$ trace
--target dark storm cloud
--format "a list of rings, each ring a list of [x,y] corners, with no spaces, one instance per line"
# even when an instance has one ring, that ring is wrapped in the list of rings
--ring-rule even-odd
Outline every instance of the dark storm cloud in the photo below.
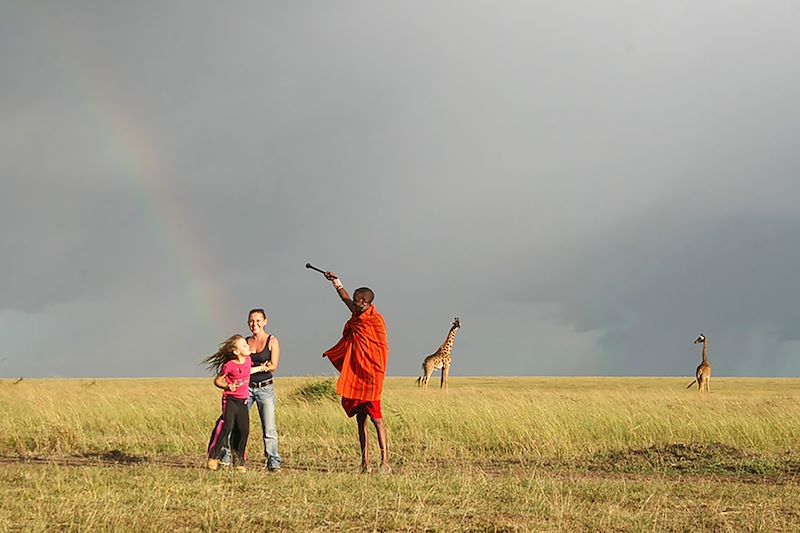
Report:
[[[601,330],[605,332],[598,340],[599,346],[614,356],[608,361],[636,373],[659,375],[676,373],[682,362],[687,373],[696,357],[689,344],[699,332],[704,332],[712,339],[721,368],[746,368],[748,373],[772,372],[771,359],[780,343],[796,341],[800,332],[796,319],[797,286],[790,282],[800,267],[800,259],[794,251],[798,245],[798,220],[779,215],[734,215],[705,220],[700,212],[693,217],[676,218],[662,211],[647,214],[645,218],[659,221],[657,225],[643,220],[629,220],[610,235],[600,236],[561,258],[572,266],[542,273],[549,286],[541,285],[530,294],[530,299],[559,302],[563,320],[574,325],[577,331]],[[754,353],[742,337],[769,331],[771,347],[764,346]]]
[[[388,322],[392,352],[390,373],[409,375],[441,343],[454,316],[464,323],[456,344],[454,374],[690,374],[698,354],[688,343],[701,329],[710,337],[716,373],[800,375],[795,306],[798,257],[794,140],[798,129],[798,12],[792,3],[619,3],[612,6],[534,2],[349,3],[141,3],[132,4],[11,2],[0,8],[0,66],[4,75],[0,130],[2,276],[0,280],[0,332],[6,340],[2,374],[46,375],[23,354],[34,350],[53,375],[198,375],[198,361],[233,331],[243,331],[246,309],[265,306],[286,353],[281,370],[287,374],[332,373],[319,353],[335,341],[347,313],[325,282],[302,266],[309,260],[340,273],[347,286],[370,285]]]

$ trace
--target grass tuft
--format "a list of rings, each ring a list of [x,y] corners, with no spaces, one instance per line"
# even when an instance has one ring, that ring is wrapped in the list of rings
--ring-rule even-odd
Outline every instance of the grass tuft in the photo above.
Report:
[[[295,399],[310,402],[337,401],[338,397],[336,391],[336,382],[332,379],[318,379],[312,381],[297,388],[291,396]]]

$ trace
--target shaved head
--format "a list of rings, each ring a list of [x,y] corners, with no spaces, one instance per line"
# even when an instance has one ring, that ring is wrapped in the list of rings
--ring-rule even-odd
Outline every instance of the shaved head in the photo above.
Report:
[[[374,301],[374,292],[369,288],[365,287],[361,287],[361,288],[356,289],[353,294],[354,299],[358,294],[363,294],[368,298],[368,302],[371,303]]]

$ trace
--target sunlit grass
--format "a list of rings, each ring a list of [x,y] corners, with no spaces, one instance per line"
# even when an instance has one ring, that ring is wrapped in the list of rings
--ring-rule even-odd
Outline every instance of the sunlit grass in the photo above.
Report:
[[[792,451],[800,439],[800,397],[797,380],[717,379],[710,398],[700,400],[694,390],[684,390],[686,380],[671,378],[535,378],[490,379],[468,378],[453,380],[449,390],[418,390],[411,379],[388,379],[383,403],[394,455],[407,464],[425,463],[429,457],[457,462],[471,458],[489,460],[567,460],[609,449],[636,448],[673,443],[713,442],[756,451],[761,455],[778,456]],[[202,455],[212,423],[220,413],[219,395],[207,380],[180,379],[176,380],[83,380],[0,382],[0,405],[7,414],[8,428],[0,441],[0,454],[84,454],[116,450],[145,457]],[[306,401],[296,390],[305,391],[311,379],[287,378],[278,381],[278,419],[283,455],[296,464],[339,461],[338,452],[352,455],[354,423],[346,418],[336,401],[325,398]],[[258,453],[260,427],[253,416],[251,447]]]
[[[388,476],[358,476],[358,447],[355,426],[316,378],[277,379],[278,425],[285,472],[273,477],[254,467],[262,453],[259,423],[254,415],[248,448],[253,468],[245,475],[202,469],[209,431],[220,410],[219,394],[208,379],[48,380],[0,381],[0,400],[6,431],[0,434],[1,531],[90,530],[217,530],[229,528],[282,530],[506,530],[566,531],[591,530],[669,530],[799,531],[797,476],[800,472],[800,379],[714,379],[710,397],[702,399],[680,378],[452,378],[449,390],[418,390],[413,378],[389,378],[382,398],[394,473]],[[255,492],[265,507],[255,509],[243,495]],[[373,459],[378,457],[373,437]]]

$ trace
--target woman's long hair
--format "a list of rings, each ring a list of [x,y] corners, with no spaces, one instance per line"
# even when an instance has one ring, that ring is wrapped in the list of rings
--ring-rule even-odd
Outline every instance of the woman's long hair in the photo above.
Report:
[[[212,371],[216,374],[218,374],[222,366],[228,361],[236,357],[234,353],[236,342],[240,339],[245,339],[242,335],[236,334],[221,342],[217,351],[203,360],[203,364],[206,365],[207,369]]]

